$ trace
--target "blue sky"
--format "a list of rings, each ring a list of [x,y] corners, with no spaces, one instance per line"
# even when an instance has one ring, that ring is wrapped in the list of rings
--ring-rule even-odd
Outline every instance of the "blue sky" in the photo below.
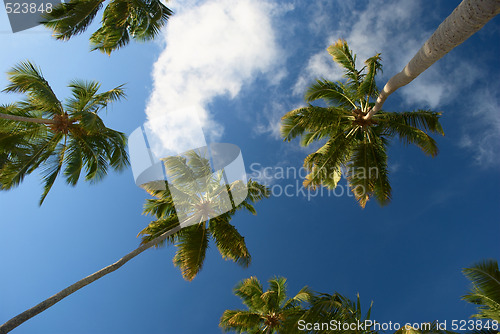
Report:
[[[258,216],[241,213],[232,220],[246,240],[253,262],[247,270],[221,258],[214,245],[209,249],[203,270],[192,282],[186,282],[172,263],[174,247],[146,251],[119,270],[82,289],[16,329],[12,333],[103,333],[221,333],[217,323],[224,309],[243,307],[231,290],[239,280],[255,275],[264,282],[275,274],[288,278],[290,295],[306,285],[319,292],[339,292],[353,299],[358,291],[366,308],[373,301],[372,318],[381,322],[414,322],[468,319],[474,309],[459,299],[469,287],[460,270],[484,258],[499,258],[500,168],[500,69],[500,22],[498,17],[407,86],[390,96],[383,108],[391,112],[428,108],[443,112],[442,121],[446,136],[437,138],[441,153],[433,160],[414,147],[404,147],[394,140],[389,151],[393,201],[383,209],[372,201],[362,210],[351,196],[278,196],[279,186],[296,185],[297,179],[262,178],[277,195],[256,205]],[[190,146],[190,117],[200,121],[209,141],[228,142],[240,146],[248,175],[258,178],[264,168],[300,167],[309,149],[301,148],[297,140],[286,144],[279,137],[279,119],[284,113],[303,104],[303,91],[317,77],[338,80],[340,73],[325,48],[340,37],[346,39],[360,62],[376,53],[382,53],[384,72],[378,79],[379,88],[406,63],[459,1],[373,0],[353,1],[190,0],[168,4],[177,12],[156,42],[143,44],[133,43],[109,56],[89,51],[88,32],[68,42],[53,41],[49,32],[39,27],[12,35],[5,11],[0,11],[0,72],[4,73],[21,60],[30,59],[42,68],[44,75],[61,99],[69,95],[65,84],[76,78],[100,81],[104,90],[126,82],[127,100],[113,105],[104,116],[107,125],[128,134],[146,122],[156,132]],[[7,320],[80,279],[112,263],[139,245],[136,235],[151,219],[141,214],[147,194],[136,186],[130,169],[120,174],[112,173],[97,186],[80,182],[74,189],[58,181],[41,208],[37,205],[42,189],[38,175],[33,174],[14,190],[0,193],[0,323]],[[0,103],[12,102],[20,96],[1,94]],[[180,140],[173,123],[184,126]],[[6,87],[6,75],[1,75],[0,87]]]

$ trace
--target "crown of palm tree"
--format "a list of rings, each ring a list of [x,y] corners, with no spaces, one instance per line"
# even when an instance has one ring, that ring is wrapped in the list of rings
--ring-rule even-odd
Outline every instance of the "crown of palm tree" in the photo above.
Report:
[[[100,28],[91,35],[90,39],[92,50],[98,50],[108,54],[128,44],[131,38],[141,42],[153,39],[167,22],[173,12],[159,0],[112,0],[107,5],[104,11]],[[83,33],[90,25],[106,0],[71,0],[57,5],[51,12],[45,14],[46,21],[41,22],[47,27],[53,30],[55,39],[67,40],[76,35]]]
[[[321,185],[331,189],[335,188],[341,178],[342,170],[348,170],[347,179],[352,191],[361,206],[365,206],[370,197],[375,197],[382,206],[391,200],[391,189],[388,176],[387,157],[387,149],[390,139],[396,136],[405,144],[413,144],[421,148],[423,152],[433,157],[437,155],[438,149],[435,140],[428,133],[445,135],[439,122],[440,113],[427,110],[419,110],[411,112],[380,112],[369,119],[365,118],[378,94],[375,80],[377,73],[382,69],[380,53],[365,61],[365,66],[360,70],[356,69],[356,58],[344,40],[339,40],[327,49],[335,61],[343,68],[345,81],[332,82],[321,78],[308,88],[305,98],[308,103],[321,99],[326,103],[326,107],[309,105],[290,111],[282,117],[281,133],[287,142],[296,137],[301,137],[301,145],[307,146],[319,140],[325,143],[318,150],[305,158],[304,165],[310,172],[304,181],[304,186],[315,187]]]
[[[149,183],[143,186],[155,198],[147,200],[144,207],[144,213],[152,215],[157,218],[138,234],[142,239],[142,244],[149,242],[165,232],[181,225],[182,229],[156,245],[156,247],[163,246],[166,242],[174,244],[177,248],[173,261],[175,266],[179,267],[185,279],[192,280],[202,268],[210,238],[214,239],[217,248],[224,259],[229,259],[245,267],[250,264],[251,257],[245,243],[244,238],[230,222],[237,210],[243,209],[252,213],[257,214],[252,204],[269,196],[269,190],[264,186],[250,180],[246,185],[241,181],[236,181],[230,184],[225,184],[222,170],[213,173],[210,166],[210,161],[198,151],[192,150],[181,156],[170,157],[165,159],[165,166],[170,182],[161,181],[165,184]],[[248,192],[246,199],[236,206],[232,199],[244,192]],[[184,219],[180,225],[178,218],[182,215]]]
[[[463,269],[464,274],[472,283],[471,291],[461,298],[467,301],[478,306],[478,313],[472,316],[481,319],[492,319],[500,322],[500,271],[496,260],[486,260],[471,266],[473,267]]]
[[[42,169],[42,178],[44,182],[44,190],[40,201],[41,205],[61,171],[69,185],[76,185],[83,171],[87,181],[96,182],[102,179],[107,173],[108,169],[121,170],[130,164],[126,150],[126,136],[122,133],[106,127],[98,113],[112,102],[118,100],[124,96],[122,85],[106,92],[98,93],[100,86],[97,82],[75,80],[69,84],[72,96],[63,103],[58,99],[38,68],[30,62],[22,62],[7,73],[10,84],[3,91],[26,94],[25,100],[6,105],[0,105],[0,189],[7,190],[19,185],[25,176],[40,168]]]
[[[260,282],[256,277],[251,277],[238,283],[234,289],[234,294],[239,297],[247,308],[246,310],[225,310],[221,318],[219,325],[226,331],[232,330],[238,333],[251,333],[255,334],[260,333],[292,333],[297,331],[296,322],[304,312],[304,309],[300,306],[311,298],[312,294],[308,287],[304,287],[292,298],[288,299],[287,292],[286,279],[282,277],[275,277],[269,280],[269,289],[265,292]]]

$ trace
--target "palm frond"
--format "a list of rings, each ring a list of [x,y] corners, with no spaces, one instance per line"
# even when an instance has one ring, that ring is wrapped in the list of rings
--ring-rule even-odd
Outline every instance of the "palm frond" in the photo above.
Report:
[[[263,288],[261,282],[255,277],[253,276],[249,278],[238,282],[233,291],[235,295],[242,299],[243,304],[248,307],[249,310],[254,311],[260,310],[264,307],[264,303],[261,297],[263,293]]]
[[[390,201],[391,195],[391,189],[388,177],[386,145],[386,141],[381,137],[364,133],[363,141],[357,144],[353,151],[352,158],[349,165],[352,172],[348,177],[349,184],[354,194],[360,205],[364,208],[371,195],[374,196],[381,205],[385,205]]]
[[[444,133],[439,121],[440,113],[427,110],[419,110],[419,111],[399,113],[391,112],[380,112],[375,119],[388,136],[398,135],[401,142],[405,144],[413,144],[420,148],[425,154],[435,157],[439,151],[436,141],[425,132],[437,133],[443,135]]]
[[[289,141],[298,136],[303,136],[310,132],[315,134],[313,138],[307,138],[303,144],[308,145],[314,140],[320,139],[332,132],[336,132],[340,128],[346,123],[350,116],[347,112],[340,108],[332,107],[326,108],[309,105],[309,106],[296,109],[289,112],[282,117],[281,130],[280,128],[281,134],[285,141]]]
[[[56,5],[51,12],[44,13],[44,20],[42,24],[53,31],[53,35],[56,39],[63,40],[67,40],[74,36],[75,36],[84,32],[92,22],[100,9],[102,8],[104,0],[69,0],[69,1]]]
[[[51,156],[62,137],[61,133],[47,137],[45,140],[41,140],[32,146],[32,151],[27,154],[22,156],[22,159],[16,159],[3,166],[2,171],[0,174],[0,183],[3,190],[11,189],[19,185],[23,181],[24,177],[30,174],[44,162],[47,158]]]
[[[3,90],[4,92],[23,93],[29,97],[30,104],[34,104],[42,111],[46,114],[52,116],[55,114],[62,114],[63,111],[61,103],[58,99],[50,86],[43,76],[41,70],[29,61],[23,61],[16,65],[9,71],[7,73],[10,84]]]
[[[249,179],[247,183],[248,194],[246,199],[246,203],[247,202],[255,203],[263,199],[268,198],[270,197],[271,193],[269,188],[257,182],[250,179]]]
[[[225,332],[230,331],[236,331],[236,333],[249,333],[259,327],[261,323],[262,319],[260,314],[251,311],[245,310],[225,310],[220,320],[219,325]]]
[[[339,181],[341,176],[341,169],[350,159],[355,143],[351,137],[347,137],[343,132],[339,132],[329,140],[315,152],[307,156],[304,161],[304,167],[308,169],[310,173],[306,178],[303,185],[313,188],[323,185],[330,189],[334,189]]]
[[[64,164],[65,157],[66,145],[59,143],[54,152],[45,163],[46,167],[44,171],[42,171],[42,181],[44,181],[44,190],[38,205],[42,205],[45,199],[53,185],[62,168]]]
[[[470,303],[478,305],[478,313],[472,316],[479,318],[485,318],[500,321],[500,273],[497,261],[493,260],[485,260],[472,266],[472,267],[463,269],[464,274],[472,283],[472,287],[470,292],[462,297],[462,298]]]
[[[158,0],[114,0],[109,3],[104,12],[102,22],[102,26],[91,36],[90,41],[92,46],[92,50],[98,50],[109,55],[112,52],[128,44],[131,38],[141,41],[145,41],[153,39],[167,22],[168,18],[174,13]]]
[[[357,57],[352,53],[346,41],[342,39],[340,39],[332,45],[327,48],[328,53],[332,56],[334,61],[343,67],[345,72],[345,76],[349,79],[351,84],[356,88],[358,87],[361,82],[361,76],[360,71],[357,70],[355,62]]]
[[[198,273],[202,268],[208,246],[210,234],[209,230],[206,228],[204,223],[193,225],[184,228],[183,233],[179,237],[175,245],[177,250],[173,260],[175,266],[180,269],[184,278],[189,281],[193,280]]]
[[[345,87],[342,83],[338,82],[332,82],[328,80],[324,79],[319,79],[310,86],[309,86],[305,94],[305,100],[308,102],[312,102],[319,99],[322,99],[330,105],[344,108],[357,107],[354,101],[349,97],[349,93],[347,92]]]
[[[220,216],[210,220],[208,225],[212,236],[215,240],[215,243],[220,253],[224,259],[230,259],[236,262],[243,267],[248,267],[251,261],[251,257],[246,245],[244,237],[240,234],[234,226],[229,223],[227,219],[224,219]]]
[[[171,213],[173,214],[163,216],[163,217],[152,222],[145,228],[138,233],[137,237],[142,236],[141,245],[145,244],[151,241],[166,232],[180,225],[176,213]],[[172,244],[177,241],[179,237],[183,232],[183,230],[179,231],[179,232],[169,236],[161,242],[155,245],[156,248],[164,246],[166,242]]]
[[[425,110],[419,109],[419,110],[408,112],[387,112],[381,111],[373,117],[378,121],[383,123],[392,124],[405,124],[412,127],[419,129],[423,131],[428,132],[444,135],[444,132],[439,120],[442,113],[429,110]]]
[[[376,98],[378,95],[378,90],[376,86],[375,79],[378,72],[382,70],[381,59],[380,54],[376,54],[376,55],[370,58],[365,61],[367,72],[358,88],[357,95],[359,99],[365,98],[367,104],[370,97]]]

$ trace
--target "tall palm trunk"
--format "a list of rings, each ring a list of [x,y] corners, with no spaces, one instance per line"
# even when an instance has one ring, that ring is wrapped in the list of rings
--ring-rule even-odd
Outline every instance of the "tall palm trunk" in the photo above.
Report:
[[[401,72],[392,77],[387,83],[379,95],[375,105],[365,117],[365,119],[370,119],[374,114],[380,110],[387,97],[399,88],[409,83],[434,63],[483,27],[487,22],[500,13],[500,0],[463,0],[457,7],[440,25],[430,38],[426,41],[422,47]]]
[[[116,262],[86,277],[66,288],[56,294],[33,307],[16,316],[0,326],[0,334],[7,333],[38,314],[42,312],[66,297],[89,284],[114,271],[118,269],[134,257],[158,243],[164,240],[169,236],[181,230],[181,226],[177,226],[138,248],[126,255]]]
[[[20,116],[1,113],[0,114],[0,119],[5,119],[10,120],[23,122],[27,122],[43,124],[55,124],[56,122],[55,120],[47,119],[43,119],[27,117]]]

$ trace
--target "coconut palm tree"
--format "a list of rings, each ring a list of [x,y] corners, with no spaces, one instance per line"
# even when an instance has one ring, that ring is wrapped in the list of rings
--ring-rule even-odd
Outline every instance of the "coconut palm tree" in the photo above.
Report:
[[[322,334],[327,334],[331,333],[340,334],[344,333],[355,334],[375,334],[378,332],[373,330],[368,326],[358,326],[359,323],[365,323],[365,321],[370,319],[373,302],[364,316],[362,312],[359,294],[357,296],[357,301],[354,302],[338,293],[329,294],[325,293],[313,293],[308,301],[307,310],[300,318],[306,323],[315,324],[329,323],[329,326],[318,326],[318,328],[313,328],[307,333]]]
[[[373,104],[371,100],[377,97],[378,93],[375,81],[376,75],[382,69],[380,53],[366,60],[364,69],[356,69],[356,57],[349,48],[347,42],[341,39],[327,49],[334,59],[343,69],[345,82],[333,82],[321,79],[309,87],[304,98],[310,103],[319,99],[326,103],[326,107],[310,105],[293,110],[282,116],[281,134],[288,141],[301,136],[301,145],[307,146],[317,141],[325,142],[322,146],[304,159],[304,165],[310,172],[304,182],[305,186],[315,187],[321,185],[331,189],[335,188],[344,170],[349,184],[360,205],[364,207],[370,197],[375,197],[381,205],[387,204],[391,197],[391,189],[389,181],[387,163],[387,147],[391,138],[398,136],[403,143],[417,145],[425,154],[435,157],[438,153],[437,143],[428,133],[444,134],[439,121],[440,113],[428,110],[419,110],[411,112],[381,112],[370,119],[364,119]]]
[[[275,333],[293,333],[298,331],[296,324],[299,319],[304,313],[302,305],[310,299],[312,294],[308,287],[303,287],[293,298],[288,298],[287,293],[286,279],[282,277],[275,277],[269,280],[269,289],[265,292],[260,282],[256,277],[251,277],[238,283],[234,289],[234,294],[242,299],[243,304],[248,308],[245,310],[225,310],[218,325],[226,331],[232,330],[238,333],[266,334]]]
[[[63,173],[67,183],[73,186],[77,184],[81,174],[85,170],[85,180],[98,183],[107,173],[108,169],[121,170],[129,164],[126,148],[126,136],[122,133],[106,127],[97,113],[125,95],[121,86],[99,94],[100,84],[94,81],[74,81],[69,84],[72,96],[63,103],[57,98],[49,84],[44,78],[40,69],[28,61],[20,63],[7,73],[10,83],[3,92],[21,93],[27,96],[25,100],[5,105],[0,105],[0,151],[3,161],[0,165],[0,186],[2,190],[10,189],[20,184],[26,176],[38,169],[42,169],[42,178],[44,182],[44,190],[39,204],[42,204],[59,174]]]
[[[412,81],[438,60],[440,59],[457,46],[461,44],[481,28],[494,17],[500,13],[500,0],[463,0],[451,14],[446,18],[405,67],[402,71],[391,78],[380,93],[373,108],[365,115],[365,119],[369,119],[379,111],[387,98],[391,94],[399,88],[404,86]]]
[[[282,277],[275,277],[269,280],[269,289],[264,292],[261,284],[256,277],[251,277],[238,283],[234,289],[234,294],[241,298],[243,303],[248,308],[244,310],[226,310],[221,317],[220,326],[226,331],[232,330],[238,333],[312,333],[317,334],[338,333],[355,333],[372,334],[377,333],[369,328],[359,330],[353,327],[344,328],[345,324],[357,324],[370,318],[371,306],[364,317],[361,311],[359,295],[356,304],[338,293],[330,294],[313,292],[307,286],[301,289],[293,298],[287,299],[287,292],[286,279]],[[329,326],[322,326],[325,322]],[[316,327],[312,324],[321,324]]]
[[[461,298],[468,302],[478,306],[478,313],[472,316],[481,319],[491,319],[500,322],[500,271],[496,260],[485,260],[472,266],[472,267],[463,269],[463,274],[472,282],[472,286],[470,292]]]
[[[142,236],[142,244],[147,244],[165,232],[179,225],[179,215],[186,217],[180,226],[185,226],[181,232],[171,235],[154,246],[158,247],[163,246],[166,242],[174,244],[177,249],[173,262],[181,271],[184,279],[192,281],[202,268],[210,239],[213,239],[217,248],[224,259],[229,259],[246,268],[250,263],[251,258],[243,237],[230,222],[237,210],[245,210],[257,214],[251,203],[270,196],[267,188],[254,181],[249,181],[246,185],[241,181],[236,181],[229,185],[224,182],[224,174],[220,171],[212,174],[209,161],[198,150],[190,150],[183,156],[173,156],[165,159],[165,168],[170,178],[167,187],[160,187],[154,183],[145,184],[145,188],[154,198],[146,201],[144,212],[158,218],[140,232],[138,236]],[[247,197],[238,205],[234,205],[233,199],[242,195]],[[228,211],[227,204],[233,207]],[[229,194],[231,200],[224,195]]]
[[[232,260],[246,267],[250,262],[250,255],[245,244],[244,239],[229,222],[235,213],[242,208],[256,215],[253,203],[269,196],[269,190],[256,182],[249,180],[245,188],[249,195],[241,203],[219,217],[211,216],[217,208],[220,200],[216,198],[216,194],[222,196],[222,189],[226,189],[231,198],[235,194],[241,193],[242,185],[240,180],[230,184],[218,185],[213,180],[221,180],[219,172],[209,174],[205,173],[209,168],[209,159],[197,156],[197,152],[191,153],[187,152],[187,158],[178,157],[165,160],[165,169],[179,170],[179,163],[186,165],[185,172],[194,175],[194,179],[199,181],[204,178],[209,181],[205,182],[203,186],[212,186],[219,190],[215,192],[210,188],[205,188],[205,193],[209,194],[193,204],[195,208],[193,215],[199,217],[200,221],[196,223],[192,220],[187,224],[180,224],[177,215],[177,209],[181,203],[173,200],[172,192],[180,190],[168,182],[168,190],[161,190],[156,182],[143,186],[156,198],[145,201],[144,213],[153,215],[156,219],[138,234],[142,237],[141,245],[114,263],[86,277],[20,314],[0,326],[0,334],[7,333],[20,325],[78,290],[116,270],[135,257],[151,247],[158,247],[166,243],[175,243],[178,248],[177,253],[174,258],[174,264],[181,268],[183,276],[189,280],[193,279],[202,267],[208,240],[208,235],[212,236],[223,258]],[[198,196],[188,187],[184,187],[189,190],[187,196]],[[209,214],[208,222],[200,220],[205,214]],[[169,163],[176,165],[170,168]],[[198,210],[203,213],[197,215]],[[191,183],[192,187],[198,186]]]
[[[128,44],[131,38],[137,41],[146,41],[154,39],[173,12],[159,0],[112,0],[106,5],[101,22],[101,27],[91,35],[90,39],[92,50],[98,50],[108,54]],[[72,0],[56,5],[51,12],[45,14],[45,19],[42,23],[53,31],[55,39],[68,40],[74,36],[83,33],[87,29],[104,5],[105,0]]]

